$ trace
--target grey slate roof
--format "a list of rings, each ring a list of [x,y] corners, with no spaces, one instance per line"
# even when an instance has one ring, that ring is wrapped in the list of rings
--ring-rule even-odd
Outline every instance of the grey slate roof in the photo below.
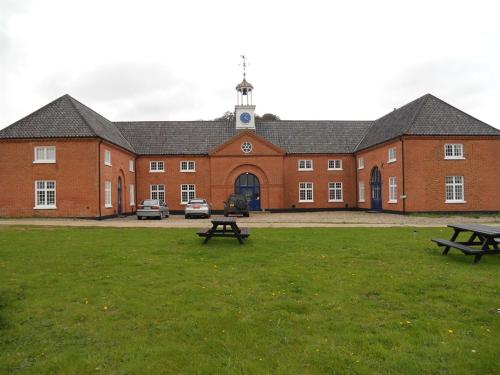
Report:
[[[233,123],[225,121],[153,121],[151,122],[116,122],[115,125],[130,142],[138,154],[149,155],[206,154],[238,133]],[[287,153],[353,153],[356,146],[368,130],[372,122],[368,121],[292,121],[282,120],[257,122],[255,133],[281,148]]]
[[[223,121],[160,121],[138,122],[111,122],[88,107],[68,95],[64,95],[31,114],[0,131],[0,139],[27,138],[54,138],[99,137],[140,155],[206,154],[238,133],[233,122]],[[500,136],[500,131],[484,123],[431,95],[427,94],[384,116],[375,121],[257,121],[255,133],[289,153],[352,153],[403,135],[487,135]]]
[[[0,138],[62,138],[99,137],[133,152],[134,151],[130,143],[126,140],[113,123],[80,102],[68,95],[64,95],[36,111],[4,129],[0,130]]]
[[[397,137],[405,135],[500,135],[500,131],[485,123],[465,113],[434,96],[430,94],[427,94],[382,117],[375,121],[370,129],[357,148],[358,151]]]

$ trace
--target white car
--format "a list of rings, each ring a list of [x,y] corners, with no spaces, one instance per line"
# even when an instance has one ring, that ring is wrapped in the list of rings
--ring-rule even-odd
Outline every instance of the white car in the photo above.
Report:
[[[194,217],[202,217],[209,218],[211,214],[210,204],[204,199],[200,198],[196,198],[190,200],[185,207],[185,217],[186,219]]]

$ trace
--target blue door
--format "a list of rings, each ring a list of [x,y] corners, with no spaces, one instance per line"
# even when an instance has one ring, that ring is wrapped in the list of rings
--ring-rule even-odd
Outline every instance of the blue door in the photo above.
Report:
[[[261,209],[260,202],[260,184],[258,178],[254,175],[250,173],[244,173],[237,178],[235,182],[235,194],[241,194],[245,197],[247,201],[249,206],[249,210],[254,211],[258,211]]]
[[[372,169],[370,182],[371,188],[371,211],[382,211],[382,202],[381,191],[382,187],[381,178],[381,174],[377,166]]]

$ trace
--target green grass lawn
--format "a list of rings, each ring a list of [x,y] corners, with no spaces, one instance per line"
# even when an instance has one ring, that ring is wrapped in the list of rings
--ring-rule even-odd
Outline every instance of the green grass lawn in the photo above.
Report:
[[[500,256],[485,257],[474,266],[471,258],[451,249],[450,256],[443,257],[429,238],[450,236],[448,229],[378,228],[255,229],[246,244],[241,247],[234,239],[215,239],[203,246],[193,229],[120,229],[0,227],[0,374],[158,374],[162,373],[203,374],[500,374]]]

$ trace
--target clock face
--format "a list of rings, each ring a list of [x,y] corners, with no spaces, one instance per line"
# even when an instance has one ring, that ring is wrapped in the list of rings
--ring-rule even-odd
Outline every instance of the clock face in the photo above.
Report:
[[[251,115],[247,112],[242,112],[244,113],[241,113],[240,117],[240,121],[244,123],[249,123],[251,119]]]

